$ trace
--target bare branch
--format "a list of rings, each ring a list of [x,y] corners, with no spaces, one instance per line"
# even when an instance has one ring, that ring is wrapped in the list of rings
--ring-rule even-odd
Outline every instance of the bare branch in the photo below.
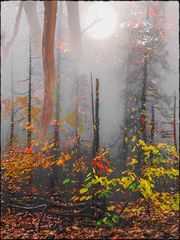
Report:
[[[89,29],[92,27],[93,27],[93,25],[97,24],[95,23],[102,21],[100,19],[96,20],[98,19],[95,20],[88,26],[83,30],[82,29],[81,34],[83,34]]]

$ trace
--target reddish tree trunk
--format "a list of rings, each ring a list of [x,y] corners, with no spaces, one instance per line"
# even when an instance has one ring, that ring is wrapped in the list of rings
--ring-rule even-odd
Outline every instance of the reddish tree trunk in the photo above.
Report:
[[[56,21],[57,5],[57,1],[44,1],[45,12],[44,15],[44,26],[43,30],[42,49],[43,64],[44,74],[44,101],[42,119],[41,126],[40,137],[44,137],[45,133],[46,129],[47,130],[51,120],[53,113],[54,98],[55,92],[54,92],[56,80],[55,62],[54,53],[55,31]]]

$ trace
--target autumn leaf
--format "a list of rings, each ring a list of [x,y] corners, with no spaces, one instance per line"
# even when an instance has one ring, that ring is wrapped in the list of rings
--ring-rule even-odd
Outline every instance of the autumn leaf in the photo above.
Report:
[[[52,164],[52,162],[46,162],[43,166],[45,169],[50,167]]]
[[[31,154],[32,152],[32,147],[28,148],[26,148],[26,152],[27,154]]]
[[[134,158],[132,158],[130,163],[129,164],[129,165],[133,165],[139,162],[138,161],[138,160]]]
[[[82,194],[88,191],[88,189],[86,188],[82,188],[80,191],[81,195]]]
[[[64,165],[65,162],[63,158],[61,157],[57,160],[56,165]]]

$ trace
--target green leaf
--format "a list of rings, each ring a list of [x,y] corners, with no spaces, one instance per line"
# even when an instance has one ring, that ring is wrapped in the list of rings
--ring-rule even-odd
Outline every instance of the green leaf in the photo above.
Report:
[[[92,176],[88,177],[84,180],[86,181],[90,180],[92,177],[90,177]]]
[[[179,211],[179,204],[175,204],[175,202],[172,206],[173,210],[178,211]]]
[[[111,217],[111,214],[107,212],[106,215],[110,217]]]
[[[101,221],[97,221],[96,225],[98,225],[98,226],[102,224],[102,222]]]
[[[112,226],[112,222],[107,219],[109,218],[106,217],[102,219],[102,222],[107,225],[111,227]]]
[[[172,173],[168,173],[169,178],[172,179],[174,178],[174,175]]]
[[[88,188],[92,185],[92,182],[90,182],[86,184],[85,187]]]
[[[130,190],[131,188],[133,192],[137,189],[138,185],[138,183],[136,182],[132,184],[131,184],[129,188]]]
[[[63,181],[63,184],[68,184],[70,182],[70,178],[66,179]]]
[[[103,192],[99,195],[102,197],[104,196],[104,197],[108,198],[110,194],[109,192]]]
[[[87,176],[88,178],[91,174],[91,171]]]
[[[115,224],[116,223],[119,221],[119,216],[116,214],[114,214],[112,218],[112,220]]]

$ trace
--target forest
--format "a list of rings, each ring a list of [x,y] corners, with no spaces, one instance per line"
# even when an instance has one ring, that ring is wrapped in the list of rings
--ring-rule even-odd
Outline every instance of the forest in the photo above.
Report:
[[[1,1],[1,239],[179,239],[179,101],[179,70],[178,66],[179,56],[178,34],[179,6],[178,1],[54,1]]]

